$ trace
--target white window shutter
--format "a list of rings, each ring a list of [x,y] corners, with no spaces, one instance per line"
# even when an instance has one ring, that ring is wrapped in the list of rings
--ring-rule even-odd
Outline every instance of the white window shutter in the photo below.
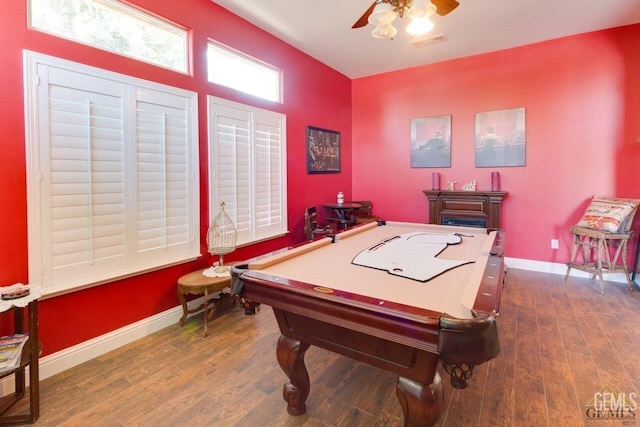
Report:
[[[254,115],[255,121],[255,129],[254,133],[255,143],[255,167],[256,173],[255,177],[256,217],[256,235],[258,239],[272,235],[282,230],[285,214],[282,210],[285,187],[281,171],[286,167],[282,163],[283,118],[258,112]]]
[[[41,284],[46,294],[102,282],[192,259],[199,255],[199,213],[197,119],[197,97],[195,93],[165,86],[30,52],[25,52],[25,93],[27,136],[27,174],[29,246],[29,282]]]
[[[211,181],[210,188],[210,219],[214,218],[219,211],[220,202],[225,202],[225,210],[234,223],[238,231],[238,244],[244,244],[281,235],[287,233],[286,208],[286,157],[285,134],[286,124],[284,115],[216,98],[210,97],[209,103],[210,115],[210,157],[209,161]]]
[[[224,105],[216,105],[214,109],[213,131],[217,142],[214,152],[214,167],[217,179],[216,186],[217,196],[214,208],[216,212],[220,203],[225,202],[225,211],[233,222],[238,233],[238,242],[249,241],[252,237],[252,221],[253,213],[251,191],[251,173],[250,154],[251,150],[250,125],[250,114],[243,110]]]
[[[180,251],[191,244],[190,226],[189,177],[189,131],[188,108],[184,98],[148,89],[138,89],[136,97],[136,148],[137,170],[137,247],[143,263],[150,257],[170,256],[172,252]]]
[[[40,67],[38,75],[40,82],[38,94],[39,104],[48,106],[48,114],[41,116],[41,138],[47,141],[40,152],[39,160],[43,178],[42,192],[44,200],[41,225],[46,241],[50,241],[43,255],[45,282],[58,283],[75,281],[79,275],[99,275],[114,269],[121,269],[125,264],[124,200],[125,166],[123,155],[123,89],[121,85],[53,67]]]

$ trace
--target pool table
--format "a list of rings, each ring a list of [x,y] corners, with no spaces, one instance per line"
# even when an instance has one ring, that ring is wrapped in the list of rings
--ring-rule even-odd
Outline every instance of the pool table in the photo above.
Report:
[[[433,425],[440,417],[444,401],[442,381],[437,371],[439,360],[451,378],[454,388],[465,388],[474,366],[495,358],[500,350],[496,321],[505,271],[503,255],[504,232],[475,228],[380,221],[351,228],[336,235],[268,254],[236,265],[233,271],[232,292],[254,302],[271,305],[281,332],[276,351],[277,360],[288,378],[283,390],[288,412],[293,415],[302,415],[306,410],[305,403],[310,391],[310,381],[303,357],[311,344],[398,374],[396,393],[403,410],[406,426]],[[461,237],[459,244],[448,245],[435,257],[469,262],[424,281],[402,277],[381,269],[360,266],[351,263],[358,254],[392,237],[407,234],[454,234]]]

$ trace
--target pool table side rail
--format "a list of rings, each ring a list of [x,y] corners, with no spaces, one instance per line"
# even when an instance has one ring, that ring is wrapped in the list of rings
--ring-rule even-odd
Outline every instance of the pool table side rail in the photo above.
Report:
[[[504,257],[504,249],[506,242],[506,234],[502,231],[493,232],[497,234],[490,252],[473,308],[474,312],[480,315],[489,315],[493,313],[499,313],[499,309],[502,289],[504,281],[505,268]]]
[[[268,305],[276,309],[290,312],[342,327],[430,352],[437,352],[439,320],[442,313],[368,297],[338,290],[320,289],[316,286],[305,283],[273,276],[260,271],[247,270],[240,274],[240,279],[244,281],[243,296],[248,299]]]
[[[337,289],[319,286],[296,280],[273,275],[260,270],[249,270],[242,271],[240,278],[246,282],[258,283],[263,286],[281,289],[287,292],[299,293],[308,297],[326,300],[366,310],[371,310],[375,312],[403,318],[408,321],[415,321],[419,322],[428,319],[438,318],[442,313],[432,310],[353,293]]]

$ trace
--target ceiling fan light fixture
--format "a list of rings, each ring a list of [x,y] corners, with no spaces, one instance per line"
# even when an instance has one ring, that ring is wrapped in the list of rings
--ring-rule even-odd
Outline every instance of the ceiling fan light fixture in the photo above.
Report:
[[[407,16],[412,19],[421,18],[427,18],[436,13],[437,7],[431,3],[431,0],[414,0],[413,4],[407,12]]]
[[[427,17],[418,18],[412,19],[411,23],[407,27],[407,32],[412,35],[416,36],[423,35],[431,31],[434,27],[433,22]]]
[[[393,6],[387,3],[378,3],[371,14],[368,18],[368,22],[373,25],[379,26],[383,26],[389,24],[396,18],[397,14],[394,10]]]
[[[398,30],[389,22],[389,23],[382,25],[377,25],[375,29],[371,33],[374,38],[391,38],[395,36]]]

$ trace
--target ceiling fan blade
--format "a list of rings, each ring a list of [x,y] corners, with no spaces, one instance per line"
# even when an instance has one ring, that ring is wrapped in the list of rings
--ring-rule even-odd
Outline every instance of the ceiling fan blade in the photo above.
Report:
[[[368,17],[370,16],[378,2],[377,0],[373,2],[373,3],[367,10],[355,23],[352,27],[352,29],[360,28],[366,26],[368,23]]]
[[[436,13],[442,16],[446,15],[459,6],[459,2],[455,0],[431,0],[433,4],[437,7]]]

